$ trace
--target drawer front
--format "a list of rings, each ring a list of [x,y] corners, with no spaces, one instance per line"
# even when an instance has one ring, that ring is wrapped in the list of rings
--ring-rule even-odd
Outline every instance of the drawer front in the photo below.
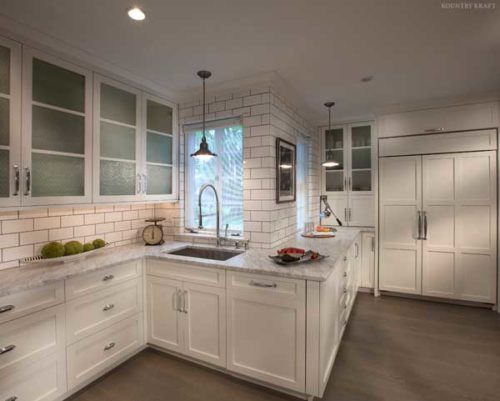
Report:
[[[68,374],[68,386],[70,389],[86,380],[90,379],[129,354],[135,351],[143,345],[143,334],[142,315],[140,314],[134,317],[124,320],[98,333],[88,337],[72,345],[67,348]]]
[[[64,282],[60,282],[5,296],[0,298],[0,324],[40,310],[45,309],[60,304],[64,303]]]
[[[142,260],[136,260],[129,262],[123,263],[105,268],[95,272],[76,277],[66,280],[66,298],[69,300],[91,293],[95,291],[110,287],[134,278],[140,277],[142,273]]]
[[[277,296],[292,297],[294,298],[304,291],[305,287],[305,280],[297,280],[271,276],[267,275],[250,274],[233,272],[228,272],[227,277],[227,289],[235,289],[242,291],[246,291],[258,294],[272,294]]]
[[[67,343],[70,344],[87,336],[95,333],[119,321],[136,314],[142,310],[142,279],[135,279],[89,295],[81,297],[67,303]]]
[[[187,264],[161,260],[149,259],[147,262],[147,274],[152,276],[163,277],[178,280],[219,287],[225,287],[225,270],[209,267],[200,267]]]
[[[60,396],[66,392],[66,366],[64,353],[58,353],[45,358],[32,364],[27,368],[17,369],[6,374],[0,375],[0,400],[6,400],[31,401],[50,401]]]
[[[65,323],[64,304],[0,325],[0,347],[3,351],[0,355],[0,373],[7,369],[14,368],[18,368],[29,365],[35,361],[58,351],[64,350]]]

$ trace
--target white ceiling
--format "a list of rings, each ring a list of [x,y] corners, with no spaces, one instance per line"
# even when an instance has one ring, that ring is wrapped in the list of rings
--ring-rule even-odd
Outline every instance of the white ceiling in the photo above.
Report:
[[[201,68],[213,71],[212,84],[275,70],[313,111],[313,118],[323,121],[326,114],[323,102],[331,99],[337,101],[334,118],[366,115],[389,105],[415,104],[429,99],[479,96],[500,90],[500,4],[493,10],[456,10],[442,9],[440,0],[139,0],[135,3],[145,10],[148,19],[140,23],[130,20],[125,12],[132,3],[128,0],[1,0],[0,13],[18,22],[62,40],[66,43],[175,91],[185,90],[201,85],[194,73]],[[374,76],[373,82],[361,83],[359,79],[370,74]]]

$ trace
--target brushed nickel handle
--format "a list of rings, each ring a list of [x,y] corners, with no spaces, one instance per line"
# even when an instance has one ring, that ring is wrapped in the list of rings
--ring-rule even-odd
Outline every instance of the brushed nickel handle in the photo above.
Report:
[[[0,307],[0,314],[3,313],[9,312],[10,311],[14,309],[16,307],[13,305],[5,305]]]
[[[347,188],[347,177],[344,177],[343,190],[344,192]]]
[[[188,312],[188,292],[189,291],[185,290],[183,292],[183,313],[187,314]]]
[[[104,347],[104,351],[106,351],[110,350],[115,347],[116,344],[113,342],[110,343]]]
[[[355,243],[355,258],[358,258],[359,256],[359,244],[357,243]]]
[[[419,240],[423,239],[422,236],[422,215],[421,211],[418,211],[417,214],[417,238],[415,239]]]
[[[253,280],[251,280],[249,284],[256,287],[265,288],[277,288],[277,284],[275,283],[270,284],[258,282]]]
[[[2,355],[9,352],[14,351],[12,350],[16,349],[16,345],[12,344],[4,347],[0,348],[0,355]]]
[[[352,191],[352,177],[350,177],[348,178],[349,186],[349,190]]]
[[[343,275],[343,277],[347,277],[348,276],[347,272],[344,272]]]
[[[349,222],[353,221],[352,220],[352,209],[351,208],[347,209],[349,210]]]
[[[113,304],[107,304],[103,307],[103,311],[107,311],[111,310],[116,306]]]
[[[102,281],[108,281],[114,279],[114,275],[112,274],[108,274],[110,275],[105,275],[102,279]]]
[[[25,172],[25,188],[24,195],[27,196],[30,194],[31,190],[31,172],[29,167],[26,167],[24,168]]]
[[[425,133],[440,132],[444,131],[446,129],[442,127],[438,128],[436,128],[426,129],[424,131]]]
[[[14,165],[13,167],[14,171],[14,191],[13,196],[17,196],[19,195],[20,185],[20,170],[18,165]]]
[[[425,211],[422,212],[423,218],[423,240],[427,240],[428,230],[428,226],[427,215]]]

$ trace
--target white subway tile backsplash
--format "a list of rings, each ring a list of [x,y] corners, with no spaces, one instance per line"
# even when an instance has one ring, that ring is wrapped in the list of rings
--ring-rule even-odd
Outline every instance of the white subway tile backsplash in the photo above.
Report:
[[[22,246],[10,248],[6,248],[2,250],[2,261],[7,262],[17,260],[28,257],[34,256],[34,249],[33,245],[26,245]]]
[[[87,224],[93,224],[104,223],[104,213],[98,213],[94,214],[86,215],[84,217],[84,223]]]
[[[69,240],[73,238],[73,228],[71,227],[67,227],[69,228],[65,228],[53,229],[49,230],[49,241]]]
[[[67,227],[83,225],[84,223],[84,215],[75,215],[71,216],[65,216],[61,217],[61,227]]]
[[[2,222],[2,233],[5,234],[22,232],[31,231],[33,230],[33,219],[20,219],[18,220],[6,220]]]
[[[13,234],[8,234],[0,235],[0,244],[2,248],[13,247],[18,246],[19,244],[19,234],[15,233]]]
[[[34,244],[39,243],[47,242],[49,237],[49,233],[48,230],[42,230],[38,231],[35,231],[20,233],[20,245]]]

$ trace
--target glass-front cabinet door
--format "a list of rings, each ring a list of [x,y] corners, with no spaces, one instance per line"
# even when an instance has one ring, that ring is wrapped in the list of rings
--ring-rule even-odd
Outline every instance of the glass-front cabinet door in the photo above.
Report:
[[[323,159],[328,161],[333,160],[339,163],[339,165],[334,167],[324,167],[324,176],[325,192],[342,193],[346,191],[346,177],[347,167],[345,155],[347,146],[346,136],[344,127],[335,127],[330,130],[326,129],[324,132],[324,150]]]
[[[21,193],[20,182],[21,166],[20,162],[21,154],[21,126],[20,122],[21,110],[21,45],[9,40],[0,37],[0,206],[4,207],[13,206],[19,206],[21,203]]]
[[[348,190],[357,193],[372,192],[372,128],[370,124],[365,124],[363,125],[352,125],[349,127],[350,135],[350,175],[348,179]]]
[[[91,201],[91,170],[91,72],[31,49],[25,49],[23,61],[23,108],[23,158],[21,188],[23,198],[22,205],[38,205],[87,203]]]
[[[103,202],[141,200],[145,188],[145,180],[141,173],[140,102],[140,91],[110,79],[95,74],[94,81],[94,176],[94,201]]]
[[[145,162],[143,168],[143,178],[145,197],[148,200],[162,200],[175,199],[177,190],[177,169],[175,168],[177,161],[177,137],[176,132],[177,122],[173,104],[154,96],[147,94],[143,94],[143,105],[142,109],[143,125],[143,158]]]

